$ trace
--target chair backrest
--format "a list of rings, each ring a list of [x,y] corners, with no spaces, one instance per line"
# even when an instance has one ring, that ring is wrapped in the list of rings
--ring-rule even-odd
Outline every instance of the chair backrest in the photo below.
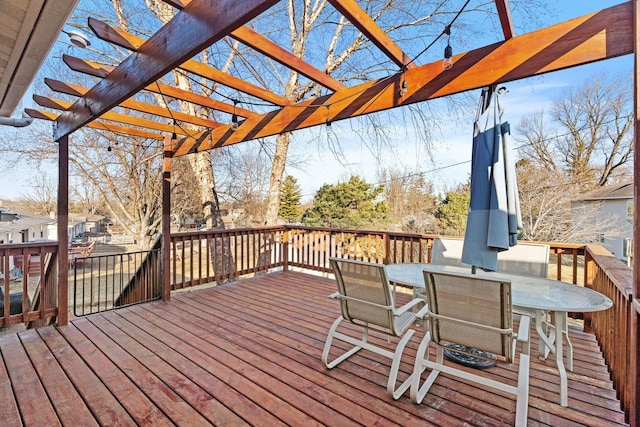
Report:
[[[393,312],[395,308],[388,279],[383,265],[345,259],[330,258],[330,263],[335,275],[340,296],[342,316],[347,320],[356,323],[366,322],[371,325],[375,325],[395,333]]]
[[[514,343],[511,291],[511,284],[509,280],[496,280],[468,273],[446,273],[430,270],[427,266],[424,270],[425,285],[428,294],[431,335],[434,342],[441,346],[452,343],[492,353],[507,362],[512,362]]]
[[[453,266],[456,267],[468,267],[468,265],[461,262],[461,258],[464,240],[463,239],[449,238],[435,238],[433,243],[431,259],[432,264]]]
[[[509,250],[498,253],[498,271],[546,278],[548,273],[548,268],[550,249],[549,245],[542,244],[518,242],[518,244],[509,248]]]

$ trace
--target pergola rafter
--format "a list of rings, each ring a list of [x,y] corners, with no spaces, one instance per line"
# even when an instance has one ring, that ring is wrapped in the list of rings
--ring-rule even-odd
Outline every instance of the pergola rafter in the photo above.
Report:
[[[200,106],[230,114],[234,113],[241,117],[250,117],[257,116],[258,113],[227,103],[219,101],[203,95],[185,90],[156,81],[145,87],[147,91],[167,96],[175,99],[189,102]],[[91,76],[102,78],[109,74],[113,69],[101,64],[91,61],[74,57],[69,55],[63,55],[63,60],[72,70]]]

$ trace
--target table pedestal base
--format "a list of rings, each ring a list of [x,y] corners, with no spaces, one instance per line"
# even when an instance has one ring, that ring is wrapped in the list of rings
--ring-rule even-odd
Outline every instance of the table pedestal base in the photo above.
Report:
[[[496,363],[489,359],[497,359],[494,354],[456,344],[448,344],[444,350],[444,356],[449,360],[462,365],[465,366],[478,369],[486,369],[495,366]],[[483,357],[474,357],[466,353],[476,354]],[[464,353],[455,350],[457,349],[464,349]]]

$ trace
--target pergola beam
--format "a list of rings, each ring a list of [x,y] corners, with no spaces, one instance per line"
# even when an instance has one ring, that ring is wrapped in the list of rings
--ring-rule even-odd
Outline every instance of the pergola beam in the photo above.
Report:
[[[225,73],[215,68],[192,59],[189,59],[177,67],[183,70],[187,71],[226,86],[248,94],[262,100],[278,105],[286,105],[292,103],[288,99],[272,92]],[[145,43],[144,39],[111,26],[103,22],[89,17],[89,26],[96,36],[106,41],[134,52],[138,52]]]
[[[511,8],[508,0],[495,0],[496,7],[503,32],[505,40],[507,40],[515,36],[515,29],[511,12]]]
[[[200,151],[322,124],[329,120],[334,121],[358,116],[479,88],[489,85],[503,83],[605,59],[633,53],[632,36],[633,32],[632,3],[625,3],[607,9],[472,51],[455,56],[453,69],[443,70],[440,62],[425,65],[385,79],[364,84],[248,119],[233,132],[231,126],[222,126],[212,131],[211,139],[196,147],[188,147],[186,143],[176,152],[176,156],[196,151]],[[408,91],[403,97],[400,93],[401,77],[406,80]]]
[[[59,140],[98,117],[147,86],[226,35],[231,31],[249,21],[279,1],[277,0],[245,0],[241,2],[234,0],[202,0],[188,5],[140,47],[137,52],[133,53],[128,57],[104,79],[91,89],[88,93],[73,104],[69,110],[62,113],[56,123],[54,139]]]
[[[171,97],[175,99],[186,101],[204,107],[230,114],[236,113],[240,117],[250,117],[257,116],[258,113],[236,106],[229,104],[192,92],[162,83],[154,82],[145,87],[147,91],[160,94]],[[62,58],[65,63],[74,71],[89,75],[96,77],[103,78],[111,72],[112,68],[106,66],[95,62],[70,56],[65,54]]]
[[[158,106],[138,101],[132,99],[128,99],[119,104],[119,107],[129,109],[162,117],[198,126],[209,128],[214,128],[222,125],[220,123],[204,118]],[[45,78],[45,84],[53,90],[57,92],[80,97],[87,93],[89,89],[76,85],[49,78]]]
[[[293,54],[256,32],[245,26],[242,26],[230,33],[230,37],[246,45],[288,68],[293,70],[315,82],[331,90],[336,91],[345,88],[344,85],[326,73],[312,66]],[[163,0],[168,3],[180,10],[192,1],[190,0]]]
[[[357,28],[376,46],[390,59],[402,69],[411,69],[417,67],[411,60],[389,36],[385,31],[381,29],[369,15],[369,14],[360,7],[355,0],[328,0],[348,21]]]
[[[159,132],[174,133],[187,136],[189,133],[179,126],[175,126],[137,117],[107,111],[100,116],[100,118],[114,122],[137,126],[141,128],[149,129],[159,131]],[[59,100],[53,98],[34,95],[33,98],[35,102],[44,107],[63,111],[58,118],[62,117],[72,106],[70,102]]]
[[[163,140],[163,134],[149,132],[141,129],[126,127],[107,122],[97,119],[85,125],[87,127],[99,130],[104,130],[124,135],[140,137],[157,140]],[[37,119],[52,121],[52,122],[56,121],[59,115],[51,112],[25,108],[25,112],[31,117]]]

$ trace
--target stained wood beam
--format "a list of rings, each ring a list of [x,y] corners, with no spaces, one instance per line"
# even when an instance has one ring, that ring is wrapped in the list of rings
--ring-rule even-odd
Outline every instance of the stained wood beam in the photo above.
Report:
[[[390,59],[403,69],[412,69],[417,66],[411,60],[389,36],[386,32],[379,27],[366,11],[361,8],[355,0],[329,0],[330,3],[348,20],[357,28],[376,46]]]
[[[321,70],[317,69],[298,57],[254,31],[243,25],[229,35],[229,36],[246,45],[288,68],[293,70],[326,88],[336,91],[345,88],[346,86]],[[165,2],[179,9],[183,8],[192,0],[167,0]]]
[[[162,83],[154,82],[145,87],[145,90],[171,97],[175,99],[186,101],[204,107],[230,114],[236,113],[240,117],[256,117],[258,113],[236,106],[215,100],[205,96]],[[104,65],[91,61],[63,54],[63,61],[74,71],[97,77],[102,78],[109,74],[113,69]]]
[[[149,139],[159,140],[163,140],[163,134],[159,133],[154,133],[135,128],[126,127],[103,121],[98,119],[91,122],[85,125],[87,127],[100,130],[104,130],[124,135],[141,137]],[[32,118],[46,120],[55,122],[60,115],[51,112],[27,108],[25,108],[25,112]]]
[[[91,89],[88,93],[73,104],[68,111],[63,112],[58,119],[54,131],[54,139],[58,140],[68,135],[87,123],[95,119],[148,85],[220,39],[235,29],[249,21],[280,0],[245,0],[241,2],[234,0],[201,0],[189,4],[169,22],[158,31],[135,52],[128,57],[104,79]]]
[[[181,122],[208,128],[214,128],[222,125],[221,123],[200,117],[194,116],[178,111],[172,110],[155,105],[129,99],[119,104],[119,107],[125,108],[141,112],[155,115],[173,120],[174,119]],[[57,92],[79,97],[83,96],[87,93],[89,89],[76,85],[49,78],[45,78],[45,84],[53,90]]]
[[[509,0],[495,0],[496,7],[503,32],[505,40],[507,40],[515,36],[515,29],[512,17],[510,3],[509,5]]]
[[[250,95],[262,100],[278,105],[285,105],[292,104],[290,100],[260,87],[246,82],[238,78],[225,73],[215,68],[192,59],[189,59],[177,67],[181,69],[219,83]],[[134,52],[138,52],[146,41],[142,38],[111,26],[103,22],[93,18],[89,18],[89,26],[97,37],[101,39]]]
[[[232,32],[229,36],[246,45],[288,68],[293,70],[328,89],[335,91],[346,88],[346,86],[323,71],[316,68],[252,30],[243,26]]]
[[[143,128],[162,132],[171,133],[175,132],[176,134],[189,135],[187,131],[178,126],[171,125],[118,113],[108,111],[99,116],[99,117],[105,120],[136,126]],[[33,98],[37,104],[44,107],[62,111],[58,119],[63,116],[68,109],[72,107],[72,103],[44,96],[34,95]]]
[[[391,77],[353,87],[322,97],[279,109],[245,121],[234,132],[229,125],[212,130],[211,139],[196,147],[189,147],[185,144],[174,154],[178,156],[191,152],[205,150],[322,124],[328,119],[334,121],[358,116],[479,88],[492,84],[499,84],[605,59],[633,53],[633,26],[631,1],[607,9],[465,53],[455,56],[452,70],[443,70],[440,61],[422,66]],[[407,82],[408,92],[403,96],[398,95],[402,76]]]

